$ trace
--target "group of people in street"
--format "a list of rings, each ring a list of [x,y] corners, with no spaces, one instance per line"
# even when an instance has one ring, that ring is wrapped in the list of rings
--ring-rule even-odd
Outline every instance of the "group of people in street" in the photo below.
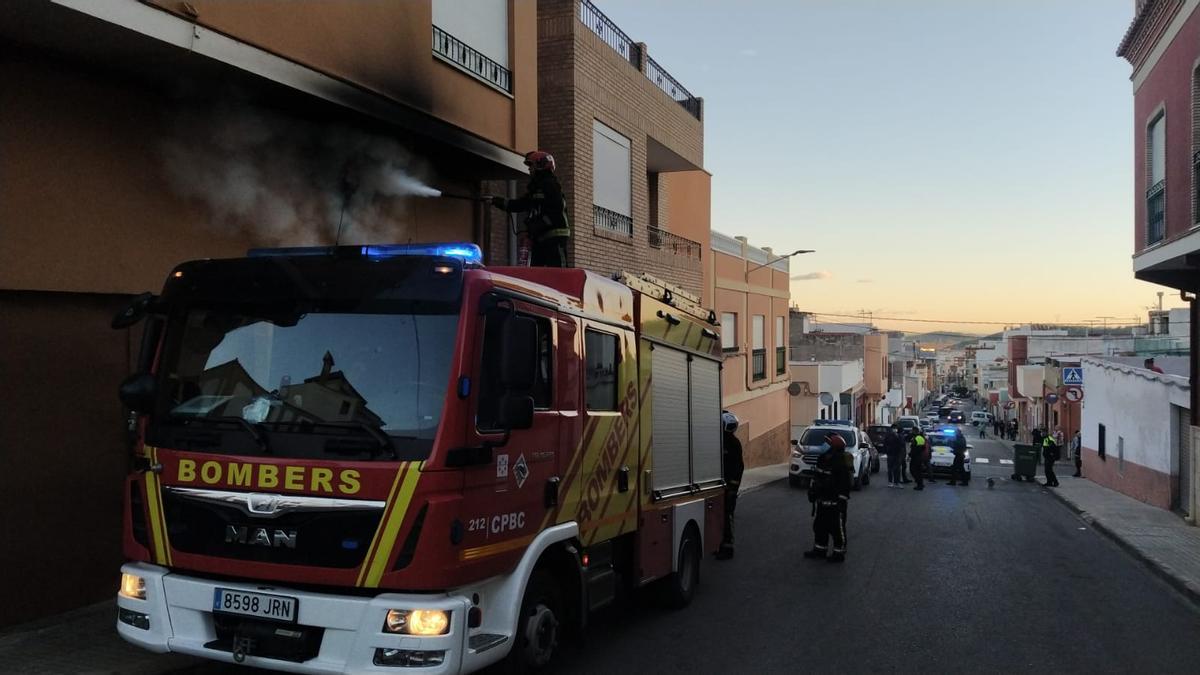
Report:
[[[1006,421],[1001,419],[994,419],[991,424],[993,429],[993,435],[1002,440],[1016,440],[1018,432],[1018,424],[1016,419]]]

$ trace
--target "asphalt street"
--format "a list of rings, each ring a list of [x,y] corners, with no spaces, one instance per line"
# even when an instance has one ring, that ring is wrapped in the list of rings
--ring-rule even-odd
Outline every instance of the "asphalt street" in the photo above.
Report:
[[[816,667],[826,672],[910,671],[1029,672],[1194,672],[1200,656],[1200,612],[1047,493],[1044,487],[1009,480],[1001,467],[978,467],[970,487],[952,487],[941,481],[920,492],[890,488],[881,480],[851,495],[848,560],[842,565],[804,560],[800,554],[811,545],[809,506],[804,493],[781,480],[739,500],[737,555],[731,562],[705,561],[698,596],[688,609],[670,612],[644,600],[616,608],[594,621],[585,644],[569,654],[560,673],[643,673],[789,672]],[[987,488],[987,476],[996,478],[994,489]]]

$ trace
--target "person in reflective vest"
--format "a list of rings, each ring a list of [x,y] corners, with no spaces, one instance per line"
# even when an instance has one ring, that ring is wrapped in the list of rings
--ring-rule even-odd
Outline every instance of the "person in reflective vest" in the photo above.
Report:
[[[1052,435],[1046,434],[1041,440],[1045,474],[1045,481],[1043,485],[1047,487],[1058,487],[1059,485],[1054,469],[1054,464],[1059,458],[1059,448]]]
[[[723,438],[722,442],[723,462],[723,473],[725,484],[724,505],[724,526],[722,539],[716,557],[723,560],[734,557],[734,516],[740,484],[744,470],[743,450],[740,442],[735,435],[739,422],[737,416],[728,411],[722,411]]]
[[[567,247],[571,234],[562,188],[555,173],[556,165],[553,156],[543,151],[533,151],[526,154],[525,161],[531,176],[524,196],[510,200],[500,197],[492,197],[492,205],[510,213],[525,213],[526,231],[531,241],[531,265],[537,267],[567,267]]]
[[[846,442],[838,433],[830,433],[826,438],[826,449],[817,460],[814,479],[809,491],[809,500],[813,507],[814,547],[802,555],[809,559],[825,559],[829,551],[829,539],[833,540],[832,554],[827,557],[830,562],[844,562],[846,546],[846,523],[848,502],[851,485],[851,471],[852,457],[846,453]]]
[[[911,439],[909,456],[910,464],[910,471],[916,483],[914,490],[924,490],[925,459],[928,447],[926,438],[923,432],[918,429]]]

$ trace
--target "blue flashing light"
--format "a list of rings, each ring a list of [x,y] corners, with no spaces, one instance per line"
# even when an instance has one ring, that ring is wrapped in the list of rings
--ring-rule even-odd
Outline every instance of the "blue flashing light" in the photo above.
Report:
[[[957,433],[957,429],[950,427],[939,429],[939,433],[950,435],[954,435]]]
[[[371,245],[360,248],[362,255],[369,258],[388,258],[398,256],[420,256],[447,257],[459,259],[468,264],[482,264],[483,257],[481,249],[477,245],[470,243],[438,243],[430,244],[385,245],[379,246]]]
[[[851,420],[818,419],[817,419],[813,423],[814,426],[855,426]]]
[[[482,265],[483,257],[480,247],[472,243],[431,243],[425,244],[365,245],[359,247],[332,247],[324,246],[250,249],[247,257],[331,256],[348,251],[352,252],[357,248],[360,256],[375,259],[384,259],[401,256],[421,256],[454,258],[471,265]]]

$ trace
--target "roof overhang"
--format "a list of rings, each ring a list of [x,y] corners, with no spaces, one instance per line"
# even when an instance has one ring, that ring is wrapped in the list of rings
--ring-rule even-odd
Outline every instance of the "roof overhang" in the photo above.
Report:
[[[1190,292],[1200,292],[1200,226],[1175,239],[1145,250],[1133,257],[1133,265],[1135,277],[1142,280]]]

